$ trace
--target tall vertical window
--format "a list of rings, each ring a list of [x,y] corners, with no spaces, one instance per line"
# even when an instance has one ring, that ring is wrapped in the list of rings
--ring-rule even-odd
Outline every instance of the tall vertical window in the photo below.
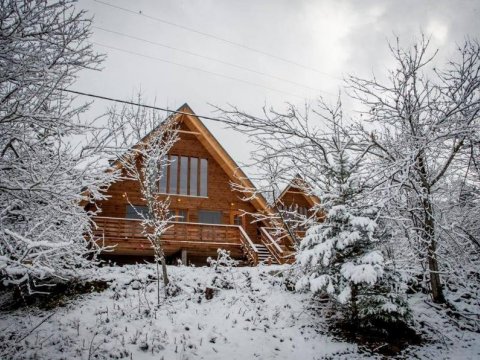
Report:
[[[188,178],[189,162],[189,158],[181,155],[180,160],[180,169],[179,190],[179,194],[186,195],[188,194]]]
[[[178,156],[174,155],[170,156],[170,165],[168,170],[169,174],[169,189],[168,193],[175,194],[177,193],[178,167]]]
[[[162,169],[162,174],[159,180],[159,192],[162,193],[166,193],[167,191],[167,174],[168,168],[164,167],[166,168]],[[159,165],[160,166],[166,162],[166,158],[162,159]]]
[[[190,158],[190,184],[189,195],[196,196],[198,196],[198,167],[198,158]]]
[[[206,197],[207,195],[207,190],[208,170],[208,161],[205,159],[201,159],[200,162],[200,196],[202,196]]]
[[[163,175],[159,180],[158,188],[160,193],[169,194],[175,194],[207,197],[208,167],[208,160],[191,157],[174,155],[170,155],[169,160],[169,166],[164,169]]]

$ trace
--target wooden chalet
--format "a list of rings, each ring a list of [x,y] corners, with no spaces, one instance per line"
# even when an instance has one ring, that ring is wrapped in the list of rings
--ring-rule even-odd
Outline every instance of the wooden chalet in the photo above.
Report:
[[[264,213],[269,211],[265,199],[260,195],[249,201],[242,201],[239,194],[231,189],[230,182],[243,182],[242,186],[255,187],[225,150],[186,103],[177,110],[182,113],[173,115],[178,123],[179,139],[169,152],[170,164],[159,186],[159,199],[170,198],[170,210],[176,217],[171,226],[161,238],[164,251],[170,263],[175,263],[176,259],[181,259],[183,263],[204,263],[209,256],[215,257],[219,248],[229,250],[233,258],[242,259],[252,265],[262,263],[280,263],[293,262],[293,253],[273,237],[274,231],[267,224],[255,222],[248,213]],[[149,242],[143,234],[139,214],[146,210],[145,202],[142,198],[138,184],[134,181],[122,180],[111,185],[107,192],[108,200],[89,205],[102,209],[100,215],[95,218],[96,227],[94,233],[98,241],[104,241],[105,245],[114,246],[113,251],[104,255],[131,258],[154,256]]]
[[[305,234],[306,228],[302,225],[298,225],[299,220],[306,218],[312,215],[312,208],[316,205],[320,204],[320,200],[317,196],[309,194],[306,190],[310,187],[301,176],[297,175],[287,185],[275,201],[275,208],[282,213],[285,222],[290,223],[290,224],[295,232],[297,238],[303,238]]]

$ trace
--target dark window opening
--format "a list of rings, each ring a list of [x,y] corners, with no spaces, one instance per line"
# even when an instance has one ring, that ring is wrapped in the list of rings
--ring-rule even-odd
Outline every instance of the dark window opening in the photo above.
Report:
[[[199,210],[198,215],[199,223],[212,224],[222,224],[222,212],[220,211],[215,211]]]
[[[126,218],[131,219],[141,219],[148,218],[149,216],[148,206],[138,205],[132,205],[128,204],[126,208]]]

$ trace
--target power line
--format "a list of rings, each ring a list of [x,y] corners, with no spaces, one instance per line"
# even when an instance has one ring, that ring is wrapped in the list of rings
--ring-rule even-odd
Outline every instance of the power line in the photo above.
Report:
[[[185,68],[206,73],[212,75],[225,78],[231,80],[240,82],[262,88],[272,91],[285,94],[299,98],[304,99],[305,97],[290,93],[286,91],[280,90],[262,85],[257,83],[222,74],[196,67],[188,65],[178,63],[168,60],[139,53],[132,51],[115,47],[108,45],[103,44],[96,42],[92,42],[96,45],[111,49],[130,54],[150,59],[155,60]]]
[[[157,110],[173,114],[188,115],[193,115],[190,113],[184,112],[160,107],[156,106],[138,103],[131,101],[123,100],[95,94],[83,92],[75,90],[65,89],[60,89],[62,91],[78,95],[90,97],[113,102],[136,106],[151,109]],[[194,114],[196,117],[208,120],[216,121],[217,122],[228,123],[228,120],[224,119],[216,118],[202,115]]]
[[[309,89],[314,91],[323,92],[322,90],[305,85],[300,83],[270,74],[233,63],[214,58],[209,56],[203,55],[187,50],[181,49],[168,45],[142,38],[123,33],[116,31],[107,29],[97,26],[93,26],[93,28],[106,32],[118,35],[146,43],[162,47],[190,55],[216,62],[233,67],[275,79],[292,84]]]
[[[135,11],[123,7],[99,0],[94,0],[95,2],[120,10],[135,15],[140,16],[178,28],[198,34],[207,37],[235,46],[242,48],[246,50],[264,55],[305,69],[310,70],[328,77],[336,78],[331,75],[309,66],[269,53],[265,51],[253,48],[240,43],[229,40],[215,35],[182,25],[175,23],[171,21],[152,16],[145,14],[141,11]]]

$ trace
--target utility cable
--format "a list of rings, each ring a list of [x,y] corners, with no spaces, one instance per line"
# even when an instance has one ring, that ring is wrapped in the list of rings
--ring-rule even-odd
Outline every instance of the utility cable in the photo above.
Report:
[[[285,94],[299,98],[303,99],[306,97],[269,87],[263,85],[227,75],[222,74],[200,68],[188,65],[178,63],[173,61],[160,58],[143,54],[129,50],[120,48],[96,42],[92,42],[99,46],[130,54],[154,60],[193,70],[224,78],[231,80],[240,82],[254,86],[263,88],[272,91]]]
[[[95,29],[105,32],[114,34],[138,41],[169,49],[186,54],[197,57],[212,61],[253,73],[268,77],[285,82],[308,89],[313,91],[322,92],[322,90],[315,88],[290,80],[260,71],[256,70],[240,65],[197,53],[187,50],[182,49],[172,46],[131,35],[116,31],[97,26],[91,26]]]
[[[242,48],[249,51],[261,54],[265,56],[291,64],[323,75],[337,79],[331,75],[309,66],[284,58],[277,55],[272,54],[263,50],[256,49],[234,41],[229,40],[216,35],[205,32],[186,26],[175,23],[171,21],[149,15],[146,14],[141,11],[136,11],[116,5],[100,0],[94,0],[95,2],[132,14],[150,19],[159,22],[188,31],[207,37],[235,46]]]
[[[227,122],[226,119],[215,118],[213,117],[195,114],[190,113],[181,111],[168,109],[166,108],[129,101],[90,93],[82,92],[77,90],[65,89],[60,90],[66,92],[73,94],[95,98],[108,101],[130,105],[161,111],[173,114],[188,115],[193,115],[199,118],[225,123]]]

